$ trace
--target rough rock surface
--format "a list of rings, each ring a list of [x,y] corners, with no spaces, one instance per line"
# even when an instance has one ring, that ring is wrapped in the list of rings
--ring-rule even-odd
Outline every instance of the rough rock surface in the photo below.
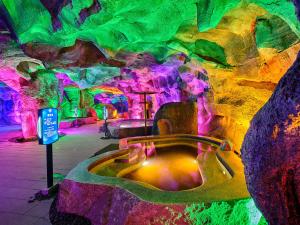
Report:
[[[44,69],[40,61],[27,57],[9,38],[1,41],[0,48],[2,57],[0,60],[0,81],[19,94],[19,101],[14,102],[16,115],[20,116],[20,121],[22,128],[23,138],[30,139],[36,136],[37,118],[37,110],[42,107],[46,107],[57,106],[59,97],[57,93],[57,87],[58,83],[53,72]],[[0,35],[1,39],[5,37],[5,35]]]
[[[20,122],[20,115],[19,111],[20,97],[18,92],[10,88],[6,85],[5,84],[0,82],[0,126],[3,125],[19,124]]]
[[[254,199],[256,204],[271,225],[284,224],[300,224],[300,140],[299,142],[300,133],[300,52],[293,66],[287,72],[279,82],[272,96],[262,109],[256,114],[251,122],[251,125],[245,137],[242,148],[242,158],[245,165],[245,173],[248,189]],[[295,0],[296,12],[299,20],[300,18],[300,5],[299,1]]]
[[[294,33],[290,27],[284,20],[277,16],[272,15],[266,15],[268,16],[259,17],[257,18],[256,25],[255,29],[256,43],[259,48],[274,48],[279,50],[277,51],[281,51],[290,47],[296,43],[300,41],[299,40],[298,36]]]
[[[62,8],[66,6],[67,5],[72,4],[72,0],[62,0],[64,1],[59,0],[54,1],[40,0],[40,1],[43,5],[48,11],[50,13],[52,22],[53,30],[56,31],[56,30],[61,28],[62,25],[58,17],[60,12],[61,12]]]
[[[251,125],[245,137],[242,148],[243,163],[245,164],[245,172],[248,188],[256,203],[263,213],[270,224],[300,224],[300,139],[300,72],[300,53],[295,63],[284,76],[280,81],[272,96],[260,111],[256,114],[251,122]]]
[[[196,224],[200,225],[215,224],[221,225],[226,224],[241,224],[264,225],[266,224],[261,214],[256,208],[252,199],[243,199],[226,202],[226,201],[207,203],[202,202],[195,198],[192,204],[183,203],[181,204],[172,204],[172,199],[168,199],[168,203],[150,202],[145,201],[137,197],[123,188],[101,184],[80,183],[66,178],[60,185],[58,194],[56,198],[53,202],[50,211],[50,220],[53,225],[91,225],[89,224],[98,225],[168,225],[187,225]]]
[[[197,3],[198,17],[198,26],[200,31],[206,31],[213,28],[217,26],[217,25],[221,20],[225,13],[229,11],[231,9],[237,6],[240,1],[241,0],[217,0],[213,1],[207,0],[202,0]],[[206,18],[212,18],[208,20]]]
[[[64,0],[60,1],[32,0],[11,2],[10,0],[3,0],[3,9],[10,18],[7,23],[12,26],[21,44],[40,43],[63,47],[73,46],[76,40],[84,40],[114,51],[121,49],[133,52],[150,52],[158,58],[163,58],[168,55],[174,50],[186,50],[190,53],[194,53],[193,49],[195,41],[202,38],[197,33],[203,34],[208,41],[215,41],[216,37],[211,31],[217,29],[222,22],[237,22],[230,14],[237,8],[243,9],[244,13],[241,16],[248,14],[248,9],[254,6],[259,10],[250,12],[250,14],[271,14],[281,17],[299,37],[299,24],[292,12],[294,7],[290,0],[253,0],[249,1],[235,0],[204,0],[198,1],[192,0],[136,1],[132,1],[127,4],[121,1],[109,0],[77,1]],[[245,29],[252,29],[246,22],[245,25],[235,26],[234,38],[241,41]],[[225,45],[230,45],[227,39],[232,37],[232,33],[226,29],[221,38],[216,38],[222,42],[223,37]],[[52,27],[59,28],[54,33]],[[253,25],[256,21],[249,20]],[[244,20],[240,16],[239,20]],[[198,32],[193,33],[194,29]]]
[[[298,17],[299,20],[300,14],[300,1],[296,0],[293,0],[294,5],[295,3],[296,9],[296,13]]]
[[[74,215],[74,218],[78,217],[85,218],[85,223],[82,223],[82,225],[89,225],[89,221],[94,225],[99,225],[103,224],[112,225],[133,225],[160,224],[162,225],[169,221],[172,224],[185,225],[189,224],[184,213],[180,218],[176,218],[179,212],[184,212],[185,205],[159,204],[151,203],[143,201],[125,190],[115,187],[102,185],[86,184],[77,183],[69,180],[65,180],[60,186],[60,189],[57,201],[54,201],[50,212],[50,219],[52,224],[56,225],[60,225],[64,224],[57,215],[60,214],[67,213],[67,215]],[[75,223],[76,225],[80,225],[80,223]]]
[[[64,7],[68,5],[72,7],[72,0],[66,0],[60,1],[62,0],[54,1],[40,0],[40,1],[48,11],[50,13],[51,17],[53,30],[56,31],[62,28],[62,24],[60,20],[59,19],[59,15]],[[77,20],[78,25],[80,25],[84,22],[87,17],[100,11],[101,7],[99,0],[93,0],[92,4],[88,7],[82,9],[79,14],[79,18]]]
[[[196,54],[202,58],[212,62],[216,62],[218,64],[225,66],[229,66],[227,62],[226,56],[223,48],[222,47],[217,45],[216,43],[202,39],[198,39],[195,43],[195,54]]]
[[[65,68],[70,67],[90,67],[97,64],[104,63],[113,66],[117,67],[121,67],[125,65],[124,63],[116,60],[107,58],[105,54],[91,42],[77,40],[73,46],[60,48],[49,45],[33,43],[27,43],[22,46],[23,51],[29,56],[43,61],[47,67],[53,68],[57,68],[61,67]]]
[[[164,103],[185,101],[189,99],[195,99],[204,92],[205,88],[209,86],[207,79],[207,75],[205,71],[202,67],[199,62],[193,60],[189,62],[184,61],[187,57],[183,54],[175,54],[168,57],[164,63],[155,62],[148,54],[129,54],[126,58],[129,67],[122,69],[121,77],[116,77],[105,84],[116,87],[123,92],[128,99],[129,110],[128,113],[130,118],[135,119],[139,119],[144,118],[143,106],[140,102],[144,101],[143,96],[133,92],[141,92],[145,91],[156,92],[152,95],[148,95],[147,101],[152,103],[149,109],[150,118],[153,118],[153,115]]]
[[[86,218],[75,214],[68,213],[64,213],[57,211],[56,204],[57,206],[57,199],[55,199],[52,204],[49,211],[50,216],[50,220],[52,224],[53,225],[68,225],[72,224],[73,225],[91,225],[91,221]]]
[[[2,0],[0,5],[5,25],[13,36],[21,43],[26,54],[42,60],[46,67],[56,68],[55,72],[64,73],[83,90],[104,83],[118,88],[127,95],[129,108],[128,117],[133,118],[143,118],[142,105],[134,103],[142,101],[138,95],[129,94],[134,89],[140,91],[153,89],[161,94],[149,97],[153,102],[152,116],[162,104],[169,102],[183,101],[198,95],[206,84],[196,81],[198,72],[208,71],[209,83],[214,95],[213,105],[215,110],[214,131],[210,135],[228,139],[234,143],[234,149],[239,150],[250,121],[255,114],[265,103],[273,92],[272,85],[276,84],[293,62],[300,47],[299,43],[299,24],[294,14],[294,6],[290,0],[253,0],[249,1],[231,0],[222,1],[166,0],[159,4],[149,1],[131,1],[129,5],[116,0],[64,1],[29,0],[19,1]],[[183,52],[198,63],[198,71],[191,66],[181,64],[169,57],[179,52]],[[262,45],[256,44],[256,32],[259,28],[258,18],[266,18],[270,29],[265,29]],[[18,62],[12,67],[6,65],[7,58],[13,58],[14,53],[2,56],[5,65],[1,70],[14,69]],[[106,67],[107,64],[111,66],[121,66],[121,70],[117,67]],[[91,107],[90,102],[81,105]],[[53,32],[52,26],[60,28]],[[57,66],[66,68],[58,71]],[[124,68],[122,61],[126,61]]]

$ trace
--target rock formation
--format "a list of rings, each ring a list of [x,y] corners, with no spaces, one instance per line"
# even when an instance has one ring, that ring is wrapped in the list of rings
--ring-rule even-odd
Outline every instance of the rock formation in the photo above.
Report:
[[[261,108],[251,121],[251,125],[245,137],[242,148],[242,155],[245,166],[245,173],[249,191],[254,199],[256,204],[260,209],[270,224],[300,224],[300,140],[299,142],[300,133],[300,52],[295,62],[279,82],[268,102]],[[297,6],[299,11],[299,2],[295,1]],[[298,17],[300,20],[300,13]]]
[[[261,210],[270,224],[300,224],[300,218],[300,143],[299,139],[300,135],[300,73],[300,54],[294,65],[285,75],[280,81],[269,101],[264,106],[254,117],[251,122],[251,125],[245,137],[242,148],[242,155],[245,166],[245,173],[249,191],[253,197],[257,205]]]
[[[103,110],[103,104],[109,104],[113,112],[118,106],[117,96],[124,96],[128,109],[127,116],[131,118],[143,118],[143,109],[139,102],[144,100],[134,91],[154,91],[160,93],[147,98],[153,102],[151,116],[165,103],[184,101],[198,101],[198,133],[209,135],[229,140],[235,150],[239,151],[243,142],[242,152],[249,189],[258,205],[271,224],[296,224],[299,220],[299,84],[299,56],[296,60],[299,49],[300,24],[295,15],[293,1],[285,0],[212,0],[183,0],[163,1],[159,4],[149,1],[132,1],[128,4],[114,0],[72,1],[68,0],[62,1],[28,0],[20,1],[2,0],[0,4],[0,13],[2,17],[0,21],[0,82],[11,89],[0,95],[6,101],[13,92],[18,92],[20,103],[15,110],[20,117],[25,138],[35,136],[37,108],[50,106],[59,107],[63,118],[74,116],[76,108],[78,115],[86,115],[92,109],[100,114]],[[299,1],[293,0],[296,5],[299,13]],[[251,127],[243,140],[248,128],[252,119]],[[169,122],[161,121],[163,126]],[[166,134],[171,129],[165,128]]]

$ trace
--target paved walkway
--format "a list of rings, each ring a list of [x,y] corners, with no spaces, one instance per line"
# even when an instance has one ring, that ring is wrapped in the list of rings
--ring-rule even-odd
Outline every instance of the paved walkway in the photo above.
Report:
[[[37,142],[30,142],[21,144],[17,143],[8,142],[7,138],[16,136],[16,130],[18,127],[7,129],[7,127],[0,127],[0,225],[50,225],[48,214],[49,208],[52,200],[47,200],[39,202],[29,203],[26,201],[39,190],[46,187],[46,157],[45,146],[38,145]],[[89,157],[107,145],[113,143],[118,143],[118,140],[101,140],[98,131],[99,125],[94,124],[92,125],[86,125],[79,128],[73,128],[61,130],[68,135],[61,138],[53,147],[54,173],[60,173],[65,175],[75,166],[81,161]]]

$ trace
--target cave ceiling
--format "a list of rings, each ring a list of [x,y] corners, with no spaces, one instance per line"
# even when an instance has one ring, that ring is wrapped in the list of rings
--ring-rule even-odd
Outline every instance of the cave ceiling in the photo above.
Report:
[[[257,56],[259,48],[271,48],[281,52],[299,41],[300,27],[296,17],[293,2],[286,0],[212,0],[156,0],[146,1],[134,0],[130,1],[118,0],[55,0],[51,1],[41,0],[1,0],[1,16],[12,34],[22,46],[24,52],[29,56],[40,60],[50,67],[88,67],[93,64],[102,63],[116,67],[123,67],[122,62],[105,59],[114,57],[118,51],[139,52],[148,52],[154,55],[157,60],[163,60],[169,55],[179,51],[202,60],[212,62],[227,67],[242,64],[247,59]],[[288,42],[283,41],[284,35],[288,36]],[[232,48],[242,50],[238,52]],[[92,57],[90,52],[94,53]]]

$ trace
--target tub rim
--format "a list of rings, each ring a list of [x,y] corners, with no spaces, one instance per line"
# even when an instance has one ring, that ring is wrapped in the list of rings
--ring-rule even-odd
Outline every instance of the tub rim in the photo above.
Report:
[[[202,202],[223,201],[247,198],[250,196],[247,190],[241,159],[232,151],[221,151],[220,146],[223,141],[219,139],[208,137],[194,135],[178,134],[176,135],[152,136],[148,136],[120,139],[120,150],[113,151],[104,153],[83,161],[77,165],[74,169],[72,169],[65,179],[72,180],[76,182],[93,184],[98,185],[102,185],[115,186],[126,190],[143,200],[151,202],[170,203],[190,203],[202,201]],[[191,189],[176,191],[155,190],[132,180],[121,178],[100,176],[90,172],[90,167],[97,165],[113,154],[125,154],[128,148],[126,150],[126,143],[131,143],[146,138],[163,139],[168,140],[168,138],[182,138],[188,140],[212,140],[215,144],[219,142],[219,147],[216,151],[206,153],[220,162],[224,165],[223,161],[230,167],[234,174],[232,178],[220,183],[207,183]],[[204,180],[205,176],[201,175]]]

